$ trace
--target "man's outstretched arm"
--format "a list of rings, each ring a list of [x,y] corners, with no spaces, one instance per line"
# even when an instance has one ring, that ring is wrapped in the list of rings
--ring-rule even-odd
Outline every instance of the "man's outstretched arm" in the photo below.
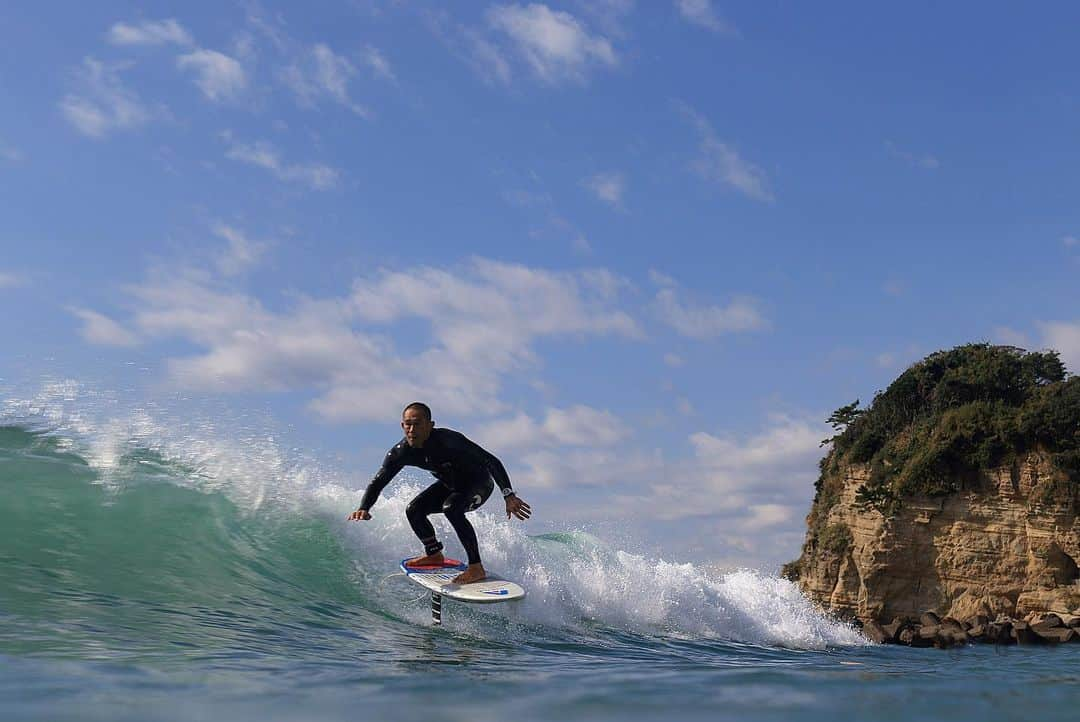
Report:
[[[384,488],[405,465],[401,454],[397,453],[400,445],[391,449],[387,454],[382,465],[379,470],[370,482],[364,494],[359,508],[349,516],[347,520],[363,520],[370,519],[369,509],[373,506]]]

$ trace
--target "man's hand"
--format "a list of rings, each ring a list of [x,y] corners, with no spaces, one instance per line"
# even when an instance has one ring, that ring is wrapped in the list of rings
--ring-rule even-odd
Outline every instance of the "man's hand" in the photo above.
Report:
[[[350,521],[363,520],[368,520],[372,517],[369,512],[363,509],[357,509],[346,519]]]
[[[512,493],[510,496],[505,497],[506,513],[508,519],[514,516],[521,520],[527,520],[531,515],[531,507],[524,501]]]

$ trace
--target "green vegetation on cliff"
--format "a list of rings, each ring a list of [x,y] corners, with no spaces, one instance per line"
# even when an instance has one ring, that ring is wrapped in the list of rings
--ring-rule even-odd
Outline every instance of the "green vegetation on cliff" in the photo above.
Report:
[[[942,496],[968,488],[978,488],[985,471],[1012,463],[1019,456],[1036,450],[1046,453],[1059,475],[1046,481],[1035,502],[1075,502],[1080,488],[1080,377],[1067,375],[1057,352],[1027,352],[1016,347],[970,344],[934,353],[903,372],[886,390],[877,394],[868,409],[858,409],[858,401],[838,409],[828,420],[839,433],[831,439],[832,449],[822,461],[810,528],[821,527],[840,490],[832,482],[843,466],[866,463],[870,468],[870,480],[859,491],[859,500],[887,514],[895,512],[906,496]]]

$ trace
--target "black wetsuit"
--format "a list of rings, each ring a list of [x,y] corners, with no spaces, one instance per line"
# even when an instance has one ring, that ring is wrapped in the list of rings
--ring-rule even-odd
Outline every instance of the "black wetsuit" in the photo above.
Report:
[[[450,522],[466,550],[469,564],[481,563],[475,530],[465,516],[465,512],[474,510],[485,502],[493,490],[493,479],[505,495],[512,492],[508,474],[499,459],[460,433],[446,428],[434,428],[422,448],[411,447],[404,439],[388,451],[381,468],[368,485],[359,508],[368,511],[385,487],[404,466],[414,466],[430,471],[437,481],[414,498],[407,507],[406,514],[412,528],[424,546],[428,555],[443,549],[427,516],[441,511]]]

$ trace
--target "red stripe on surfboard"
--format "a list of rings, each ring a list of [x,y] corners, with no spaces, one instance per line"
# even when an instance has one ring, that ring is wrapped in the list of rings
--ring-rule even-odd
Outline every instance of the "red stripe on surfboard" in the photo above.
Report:
[[[424,571],[448,568],[456,568],[462,565],[462,561],[451,559],[444,559],[444,562],[440,565],[410,565],[406,564],[404,568],[411,570]]]

